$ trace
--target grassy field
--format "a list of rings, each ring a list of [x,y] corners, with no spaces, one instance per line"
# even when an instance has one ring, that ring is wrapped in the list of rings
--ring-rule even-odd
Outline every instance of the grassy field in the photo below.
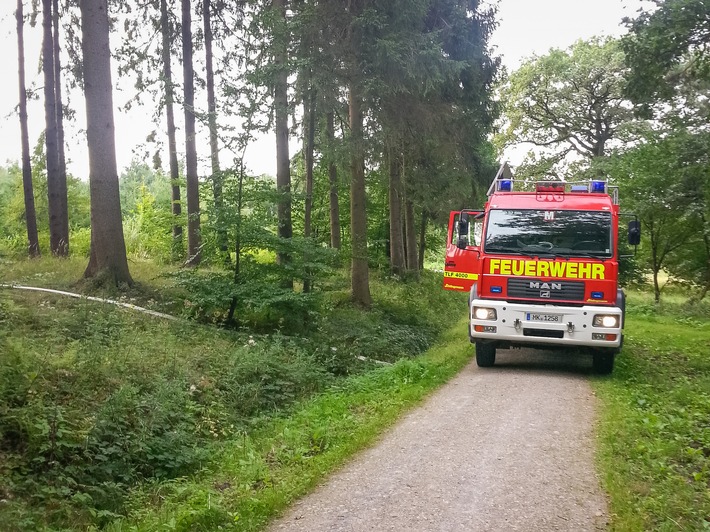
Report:
[[[600,402],[599,462],[604,485],[610,496],[612,518],[611,529],[621,531],[695,531],[710,530],[710,308],[705,304],[688,305],[686,296],[665,295],[661,306],[654,305],[650,294],[629,293],[625,345],[612,377],[599,379],[594,382]]]

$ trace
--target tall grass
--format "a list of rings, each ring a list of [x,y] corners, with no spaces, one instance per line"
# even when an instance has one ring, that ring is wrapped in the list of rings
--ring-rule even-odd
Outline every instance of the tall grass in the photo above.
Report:
[[[600,446],[600,462],[605,486],[611,497],[612,529],[624,531],[668,530],[710,530],[710,306],[706,303],[689,304],[682,294],[665,295],[662,305],[654,305],[651,294],[637,292],[629,294],[625,346],[612,376],[594,382],[601,401]]]

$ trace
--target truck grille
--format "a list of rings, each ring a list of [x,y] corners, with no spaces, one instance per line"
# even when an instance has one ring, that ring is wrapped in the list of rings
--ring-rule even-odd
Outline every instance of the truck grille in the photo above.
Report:
[[[585,288],[583,282],[576,282],[562,281],[558,282],[542,281],[538,281],[534,279],[529,279],[508,278],[507,293],[508,297],[519,298],[529,300],[555,300],[584,301]],[[545,294],[549,294],[548,298]]]
[[[533,337],[554,338],[564,338],[564,331],[560,330],[534,329],[527,328],[523,328],[523,336]]]

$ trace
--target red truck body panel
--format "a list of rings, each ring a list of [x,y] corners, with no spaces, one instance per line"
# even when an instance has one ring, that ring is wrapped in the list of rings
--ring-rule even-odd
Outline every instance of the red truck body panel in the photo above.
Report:
[[[529,210],[554,212],[561,210],[611,212],[612,218],[613,256],[604,260],[592,258],[576,257],[548,259],[534,253],[518,256],[485,252],[485,246],[471,245],[462,250],[456,245],[455,232],[459,211],[450,212],[444,278],[444,289],[469,292],[473,283],[477,282],[478,296],[484,298],[509,300],[526,299],[508,294],[507,280],[511,278],[531,278],[547,282],[563,280],[584,282],[584,302],[601,305],[616,305],[618,270],[618,224],[619,206],[614,204],[609,194],[582,192],[552,192],[497,192],[490,197],[483,211],[486,215],[483,224],[482,235],[486,234],[488,213],[494,209]],[[573,300],[552,297],[549,301],[579,303],[579,297]],[[602,293],[603,297],[592,297],[592,293]]]

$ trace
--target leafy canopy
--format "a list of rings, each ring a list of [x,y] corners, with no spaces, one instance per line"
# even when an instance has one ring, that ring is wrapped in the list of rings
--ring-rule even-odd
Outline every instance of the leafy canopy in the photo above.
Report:
[[[670,99],[675,93],[679,83],[685,80],[701,80],[710,81],[710,4],[705,0],[653,0],[658,9],[644,12],[634,20],[626,20],[631,33],[621,41],[630,69],[628,93],[635,101],[646,103],[659,99]]]
[[[506,122],[505,128],[497,140],[503,147],[528,142],[559,161],[569,154],[588,159],[606,155],[608,142],[616,137],[621,126],[632,118],[631,107],[624,97],[624,56],[617,40],[593,39],[589,41],[579,41],[567,50],[551,49],[547,55],[532,58],[512,74],[502,90],[502,98]]]

